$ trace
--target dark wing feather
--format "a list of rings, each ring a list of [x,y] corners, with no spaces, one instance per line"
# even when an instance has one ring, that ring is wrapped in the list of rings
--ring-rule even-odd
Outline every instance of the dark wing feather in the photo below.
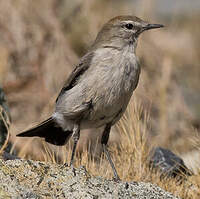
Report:
[[[74,69],[65,83],[58,96],[56,100],[57,103],[58,100],[63,94],[64,93],[68,90],[69,90],[75,86],[77,81],[80,77],[89,67],[94,53],[92,52],[90,52],[88,53],[83,57],[82,58],[78,66],[77,65],[75,69]]]

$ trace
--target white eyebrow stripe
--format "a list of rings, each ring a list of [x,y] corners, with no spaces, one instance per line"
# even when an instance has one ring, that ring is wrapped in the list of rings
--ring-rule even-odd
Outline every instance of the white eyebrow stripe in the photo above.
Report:
[[[129,20],[123,22],[127,23],[135,23],[133,21]]]
[[[135,22],[130,20],[124,21],[126,23],[130,23],[134,25],[135,26],[140,26],[140,23],[139,22]]]

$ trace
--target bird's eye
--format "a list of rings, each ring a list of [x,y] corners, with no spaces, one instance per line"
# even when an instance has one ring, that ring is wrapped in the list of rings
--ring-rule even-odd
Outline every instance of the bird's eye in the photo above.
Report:
[[[131,29],[133,28],[133,24],[129,23],[125,25],[126,28],[130,30]]]

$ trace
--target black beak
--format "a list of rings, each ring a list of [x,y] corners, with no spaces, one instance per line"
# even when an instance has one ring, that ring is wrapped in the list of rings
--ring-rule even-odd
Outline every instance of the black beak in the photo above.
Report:
[[[161,24],[150,24],[146,23],[141,26],[143,27],[139,27],[141,28],[136,32],[135,36],[137,37],[143,32],[147,30],[159,28],[161,28],[165,26]]]
[[[148,24],[143,27],[143,31],[144,31],[152,29],[161,28],[165,26],[161,24]]]

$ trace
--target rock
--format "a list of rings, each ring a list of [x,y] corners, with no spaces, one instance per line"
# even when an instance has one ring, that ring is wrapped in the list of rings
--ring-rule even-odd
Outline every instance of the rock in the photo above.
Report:
[[[28,160],[23,160],[9,160],[8,161],[0,160],[0,198],[44,198],[94,198],[98,199],[103,198],[138,198],[142,199],[146,198],[163,199],[174,199],[178,197],[176,197],[157,186],[149,183],[139,182],[132,182],[128,183],[124,182],[115,182],[111,180],[107,180],[100,177],[96,177],[90,176],[86,170],[82,167],[74,170],[74,173],[71,168],[63,165],[54,164]]]
[[[9,129],[11,119],[10,114],[7,103],[6,102],[5,94],[4,93],[2,88],[0,86],[0,149],[2,148],[7,139],[8,135],[9,131],[8,133],[8,127]],[[5,151],[9,152],[11,148],[11,144],[12,143],[8,142],[7,147],[6,146]]]
[[[1,154],[1,158],[4,160],[10,160],[21,159],[14,154],[11,154],[5,151]]]
[[[183,177],[185,175],[192,175],[192,173],[185,165],[183,160],[179,157],[169,150],[165,149],[161,147],[155,147],[150,153],[150,159],[149,157],[151,167],[157,169],[161,172],[162,176],[174,177],[181,176]]]

